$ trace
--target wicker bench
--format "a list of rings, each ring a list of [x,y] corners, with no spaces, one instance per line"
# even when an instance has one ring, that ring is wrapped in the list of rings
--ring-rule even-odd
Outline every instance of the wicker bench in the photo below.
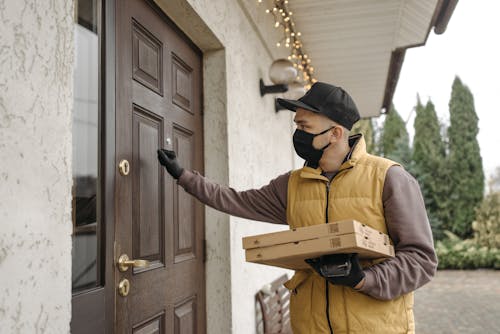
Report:
[[[256,319],[257,333],[262,334],[292,333],[290,325],[290,314],[289,309],[290,293],[283,285],[288,279],[287,275],[285,274],[269,284],[265,285],[255,296],[256,310]]]

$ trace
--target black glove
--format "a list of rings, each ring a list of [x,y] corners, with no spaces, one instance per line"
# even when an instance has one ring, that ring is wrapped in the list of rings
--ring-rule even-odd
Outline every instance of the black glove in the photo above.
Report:
[[[176,157],[176,153],[173,151],[162,149],[158,149],[157,152],[158,159],[161,165],[163,165],[170,174],[176,179],[178,179],[181,175],[184,170],[184,169],[180,166]]]
[[[317,258],[307,259],[304,261],[309,264],[316,272],[333,284],[338,285],[345,285],[354,288],[365,276],[358,259],[358,254],[354,253],[349,254],[334,254],[324,255]]]

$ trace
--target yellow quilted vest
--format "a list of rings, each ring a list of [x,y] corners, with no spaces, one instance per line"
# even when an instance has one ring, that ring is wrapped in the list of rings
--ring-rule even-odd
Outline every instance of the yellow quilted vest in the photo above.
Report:
[[[327,223],[327,204],[329,222],[347,219],[354,219],[385,233],[387,229],[385,222],[382,195],[386,173],[389,168],[398,163],[385,159],[367,154],[364,138],[356,134],[351,140],[359,138],[350,159],[342,164],[337,175],[333,179],[327,191],[328,178],[321,175],[321,169],[306,167],[292,172],[288,183],[287,218],[290,228],[302,227]],[[413,292],[388,301],[378,300],[348,287],[326,284],[326,280],[311,270],[300,270],[284,285],[292,291],[290,305],[292,327],[294,334],[330,333],[327,314],[329,315],[330,323],[335,334],[352,333],[369,334],[414,333],[413,302]],[[363,261],[362,265],[366,267],[383,261],[383,258],[370,261]],[[328,302],[326,297],[328,288]]]

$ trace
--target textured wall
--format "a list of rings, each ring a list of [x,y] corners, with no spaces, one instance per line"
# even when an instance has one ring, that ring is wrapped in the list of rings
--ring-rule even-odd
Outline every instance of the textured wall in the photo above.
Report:
[[[43,1],[25,0],[0,0],[0,123],[0,329],[2,333],[68,333],[71,310],[71,202],[71,120],[72,98],[73,36],[72,1],[62,0]]]

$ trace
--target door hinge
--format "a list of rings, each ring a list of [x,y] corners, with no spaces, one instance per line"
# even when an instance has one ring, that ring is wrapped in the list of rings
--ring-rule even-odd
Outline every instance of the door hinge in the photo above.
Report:
[[[202,255],[204,264],[207,260],[207,244],[206,239],[203,239],[202,244],[202,252],[203,254]]]
[[[200,110],[201,116],[204,116],[204,107],[205,103],[204,98],[204,94],[203,89],[201,89],[200,98]]]

